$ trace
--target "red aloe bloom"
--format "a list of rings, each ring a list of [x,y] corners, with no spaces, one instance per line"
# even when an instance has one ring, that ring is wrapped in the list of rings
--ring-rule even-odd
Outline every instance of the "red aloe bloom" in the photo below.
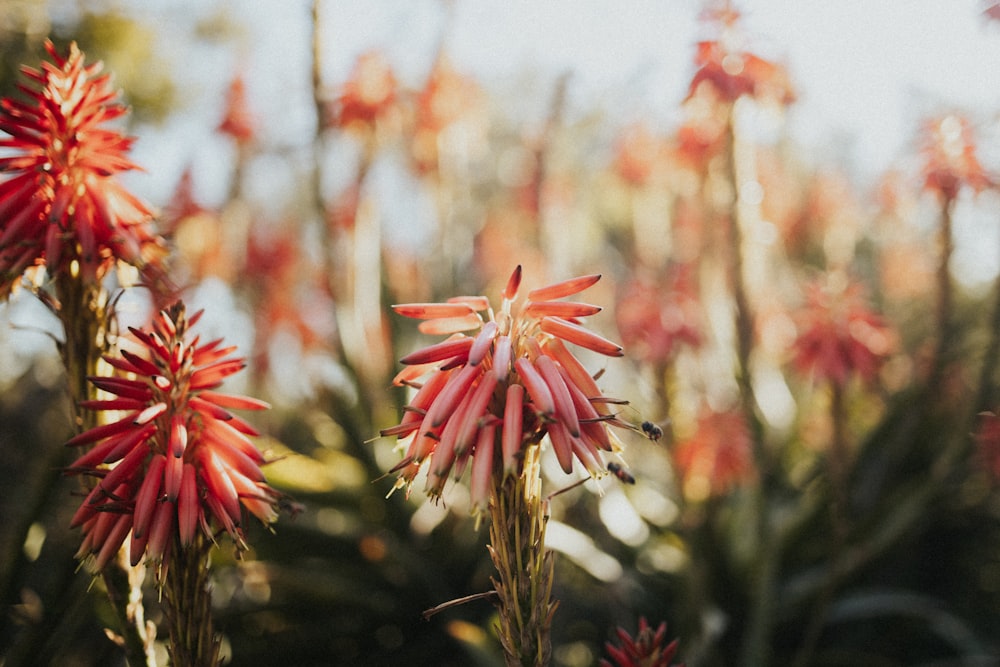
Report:
[[[664,159],[664,142],[652,134],[648,127],[643,124],[635,124],[626,128],[618,138],[615,144],[614,170],[623,180],[632,185],[643,186],[648,182]]]
[[[616,315],[623,342],[627,346],[645,361],[658,364],[665,363],[674,357],[679,346],[685,344],[697,349],[702,343],[701,322],[701,309],[696,296],[691,271],[686,267],[679,267],[672,277],[673,285],[661,285],[651,280],[638,278],[627,285],[616,307]]]
[[[787,71],[782,66],[745,51],[739,47],[739,12],[724,3],[721,8],[708,11],[704,16],[705,21],[716,24],[719,35],[717,39],[698,42],[695,60],[697,70],[690,85],[689,96],[693,96],[702,84],[709,84],[723,101],[730,103],[743,96],[772,99],[783,105],[791,104],[795,97]]]
[[[605,647],[610,659],[602,659],[600,663],[601,667],[669,667],[678,649],[679,641],[675,639],[665,645],[667,624],[663,621],[654,631],[644,617],[640,617],[638,630],[634,638],[622,628],[615,629],[619,642],[619,646],[607,641]],[[683,667],[682,663],[677,667]]]
[[[142,348],[141,354],[122,350],[121,356],[105,358],[123,376],[89,378],[93,384],[114,398],[84,401],[85,408],[125,412],[118,420],[99,426],[70,439],[68,446],[95,445],[72,464],[68,472],[92,475],[100,478],[72,519],[72,527],[81,526],[84,536],[78,557],[94,553],[97,570],[103,568],[131,532],[130,560],[134,566],[145,555],[160,562],[177,540],[183,548],[192,542],[199,528],[212,538],[218,525],[229,533],[240,548],[244,548],[242,506],[265,523],[274,522],[279,494],[267,485],[260,467],[266,461],[248,437],[259,434],[249,423],[231,413],[230,409],[264,410],[268,404],[256,399],[216,392],[225,378],[244,368],[244,359],[229,357],[235,347],[223,347],[221,338],[202,344],[197,336],[189,340],[188,329],[199,319],[200,311],[188,320],[181,302],[158,314],[150,331],[130,329]]]
[[[417,169],[420,174],[432,173],[437,169],[439,156],[438,145],[441,132],[475,107],[479,96],[479,89],[471,80],[457,72],[445,57],[441,56],[437,59],[424,88],[417,94],[414,125],[411,153]]]
[[[699,417],[696,431],[693,436],[679,443],[675,451],[674,460],[682,477],[684,494],[694,500],[704,500],[711,496],[723,495],[738,484],[748,479],[753,474],[752,445],[749,431],[742,413],[736,411],[722,412],[706,411]]]
[[[812,373],[822,379],[844,386],[853,374],[868,382],[874,378],[894,344],[894,336],[880,316],[869,309],[863,297],[861,285],[853,284],[841,289],[833,289],[821,283],[813,283],[807,287],[806,304],[798,319],[800,332],[793,345],[795,366],[801,373]]]
[[[84,56],[73,43],[66,58],[59,56],[51,43],[45,44],[55,63],[43,63],[40,71],[28,68],[22,70],[37,86],[20,86],[30,99],[27,103],[5,98],[0,104],[0,130],[11,136],[0,139],[0,148],[10,149],[11,155],[0,158],[0,171],[10,176],[0,184],[0,295],[8,293],[19,276],[31,266],[45,264],[51,276],[77,267],[85,280],[96,282],[116,259],[141,267],[159,257],[160,241],[150,229],[151,210],[112,178],[115,173],[138,168],[126,156],[133,140],[101,126],[126,114],[126,107],[118,103],[108,75],[97,76],[102,64],[84,65]]]
[[[229,135],[240,144],[249,144],[255,136],[257,124],[247,102],[246,86],[242,77],[238,76],[231,82],[227,93],[225,113],[223,119],[217,129],[221,133]]]
[[[961,186],[966,185],[977,193],[993,186],[994,182],[980,162],[976,154],[976,145],[971,127],[967,119],[954,115],[948,115],[926,123],[924,130],[925,134],[923,149],[925,163],[923,172],[925,189],[941,193],[946,199],[955,199]]]
[[[337,100],[337,106],[332,123],[343,130],[374,132],[377,123],[396,110],[398,83],[390,65],[382,53],[373,51],[361,54],[355,64],[349,79],[343,86]]]
[[[616,422],[595,380],[565,345],[565,341],[608,356],[622,356],[622,347],[582,327],[579,319],[601,311],[596,305],[561,300],[580,292],[599,281],[600,275],[583,276],[530,291],[525,302],[517,303],[522,268],[518,267],[507,282],[499,312],[494,312],[486,296],[456,297],[444,303],[418,303],[392,306],[398,314],[424,320],[418,328],[426,334],[449,334],[449,338],[403,357],[406,367],[396,376],[395,383],[417,388],[399,425],[382,431],[382,436],[399,436],[407,453],[393,471],[400,473],[396,486],[409,489],[423,462],[430,460],[426,492],[439,498],[449,473],[459,479],[468,463],[472,462],[471,492],[474,511],[486,510],[491,476],[519,473],[525,447],[547,436],[563,470],[570,474],[575,458],[594,476],[606,473],[599,451],[614,451],[619,445],[608,425]]]

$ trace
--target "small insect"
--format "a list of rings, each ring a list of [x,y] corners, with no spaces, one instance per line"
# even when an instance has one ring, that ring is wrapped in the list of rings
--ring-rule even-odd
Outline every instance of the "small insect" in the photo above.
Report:
[[[608,471],[617,477],[622,483],[629,484],[635,484],[636,479],[619,464],[614,462],[608,462],[607,467]]]
[[[650,421],[643,421],[641,425],[642,430],[651,441],[659,441],[663,436],[663,431],[661,427]]]

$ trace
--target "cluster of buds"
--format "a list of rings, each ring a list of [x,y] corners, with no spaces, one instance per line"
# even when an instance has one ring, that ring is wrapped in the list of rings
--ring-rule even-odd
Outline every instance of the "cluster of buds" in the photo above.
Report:
[[[279,494],[267,485],[260,467],[266,459],[247,436],[258,435],[251,425],[228,410],[232,409],[260,410],[269,407],[261,400],[217,392],[224,379],[245,367],[243,359],[229,357],[236,347],[223,347],[221,338],[202,344],[197,336],[187,341],[188,328],[198,320],[200,312],[188,319],[181,303],[159,313],[150,331],[130,329],[143,350],[140,354],[121,349],[120,356],[105,356],[106,361],[123,375],[89,378],[96,387],[116,397],[84,401],[86,409],[125,412],[120,419],[96,427],[69,440],[68,446],[95,445],[72,464],[68,472],[97,476],[98,480],[72,519],[72,526],[82,528],[84,538],[77,557],[95,554],[95,568],[101,570],[118,551],[131,532],[130,559],[134,566],[146,555],[154,561],[162,561],[177,540],[182,548],[192,543],[199,529],[214,539],[216,524],[230,534],[241,549],[245,546],[241,527],[243,507],[267,525],[275,520]]]
[[[564,343],[571,343],[608,356],[622,356],[622,347],[584,328],[579,320],[602,310],[590,304],[561,300],[585,290],[599,280],[599,275],[582,276],[530,291],[522,304],[517,301],[522,267],[517,267],[503,291],[501,309],[495,313],[486,296],[454,297],[443,303],[419,303],[392,306],[398,314],[424,320],[419,327],[424,334],[451,334],[447,339],[408,355],[400,361],[406,366],[394,379],[395,384],[417,388],[399,425],[381,431],[382,436],[399,436],[406,455],[393,471],[400,475],[394,488],[409,488],[424,463],[430,460],[425,491],[433,497],[439,497],[449,474],[459,479],[471,461],[470,492],[475,513],[487,508],[492,476],[520,474],[526,447],[540,442],[546,434],[562,469],[570,474],[577,459],[593,477],[607,473],[600,452],[618,452],[622,446],[608,426],[628,426],[616,419],[611,406],[618,401],[603,396],[594,379]]]

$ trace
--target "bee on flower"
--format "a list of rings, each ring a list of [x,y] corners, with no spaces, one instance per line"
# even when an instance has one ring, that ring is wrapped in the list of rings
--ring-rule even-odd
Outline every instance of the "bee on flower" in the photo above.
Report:
[[[114,397],[83,401],[85,409],[123,413],[119,419],[88,430],[68,441],[68,446],[94,446],[70,465],[69,473],[92,475],[98,479],[70,523],[82,529],[83,540],[77,556],[95,555],[95,568],[100,571],[118,551],[129,534],[131,565],[137,565],[145,556],[158,564],[177,546],[184,548],[192,543],[199,531],[212,540],[219,528],[229,533],[240,549],[246,547],[242,530],[244,509],[267,525],[275,521],[281,496],[266,483],[261,467],[266,459],[249,438],[259,432],[229,410],[260,410],[269,407],[263,400],[217,392],[224,379],[246,366],[242,358],[229,357],[236,347],[222,345],[221,338],[208,342],[187,335],[202,313],[187,317],[181,302],[157,315],[151,330],[130,329],[143,350],[138,354],[122,349],[119,357],[108,355],[104,359],[122,375],[89,378],[93,384]]]
[[[608,356],[623,356],[622,347],[586,329],[580,320],[601,311],[601,307],[563,299],[580,293],[597,282],[601,275],[582,276],[529,291],[524,301],[518,299],[522,271],[519,265],[503,289],[501,307],[495,312],[486,296],[453,297],[444,303],[417,303],[392,306],[398,314],[423,320],[418,329],[423,333],[449,336],[444,340],[407,355],[400,361],[406,366],[393,381],[416,389],[399,425],[381,431],[381,436],[398,436],[405,456],[392,471],[399,474],[395,487],[409,489],[422,466],[427,465],[426,493],[439,498],[449,475],[458,480],[471,465],[470,491],[474,513],[487,509],[491,479],[520,474],[525,449],[547,438],[563,471],[570,473],[577,461],[594,477],[608,473],[600,452],[620,451],[622,445],[609,426],[626,426],[616,419],[611,406],[618,401],[604,397],[592,376],[567,346],[566,342]]]

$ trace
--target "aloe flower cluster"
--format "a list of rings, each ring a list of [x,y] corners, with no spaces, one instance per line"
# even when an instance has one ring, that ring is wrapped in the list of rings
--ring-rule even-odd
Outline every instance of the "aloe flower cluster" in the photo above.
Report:
[[[894,334],[879,315],[870,309],[863,296],[860,285],[853,283],[834,290],[821,281],[807,285],[806,304],[798,319],[801,331],[793,346],[795,367],[804,374],[813,373],[817,378],[843,386],[855,375],[867,383],[873,380],[894,346]]]
[[[424,320],[419,327],[424,334],[448,334],[449,338],[408,355],[400,361],[406,365],[393,382],[417,388],[399,425],[382,431],[382,436],[399,436],[405,458],[392,470],[400,475],[394,488],[410,488],[421,467],[429,461],[426,490],[431,497],[439,497],[449,475],[458,479],[471,464],[470,490],[474,512],[486,510],[492,475],[519,475],[526,446],[540,442],[546,434],[562,469],[569,474],[576,460],[594,477],[606,473],[600,452],[618,451],[620,444],[608,425],[624,425],[615,419],[611,406],[614,401],[603,396],[595,381],[565,343],[571,343],[608,356],[622,356],[622,347],[582,327],[580,319],[600,312],[601,307],[565,300],[598,282],[600,275],[582,276],[530,291],[525,301],[518,302],[521,266],[513,272],[503,292],[501,308],[494,312],[486,296],[454,297],[443,303],[418,303],[392,306],[398,314]]]
[[[141,268],[161,255],[161,243],[148,225],[152,215],[148,207],[113,179],[114,174],[138,168],[126,156],[133,140],[103,126],[127,113],[127,108],[118,102],[108,75],[98,76],[101,63],[85,65],[83,53],[73,43],[66,58],[59,56],[51,42],[45,45],[54,62],[43,63],[40,70],[24,68],[23,72],[35,85],[19,86],[29,99],[24,102],[11,99],[0,101],[0,129],[9,136],[0,138],[0,149],[7,149],[0,159],[0,172],[10,177],[0,184],[0,296],[6,295],[25,270],[44,263],[49,276],[64,272],[80,273],[87,282],[96,282],[117,259]]]
[[[676,639],[668,643],[666,633],[667,626],[664,621],[654,630],[644,617],[640,617],[638,630],[634,638],[621,627],[616,630],[619,646],[607,641],[605,647],[610,659],[601,659],[600,667],[670,667],[677,651],[679,643]]]
[[[222,345],[222,339],[202,343],[198,336],[189,339],[189,327],[197,322],[200,312],[188,319],[181,302],[158,314],[150,331],[130,329],[142,351],[135,353],[122,349],[119,356],[105,356],[105,360],[121,374],[111,377],[90,377],[92,384],[114,397],[83,401],[86,408],[123,415],[70,439],[69,446],[94,445],[70,466],[69,472],[93,475],[99,479],[74,516],[71,525],[82,528],[84,538],[77,557],[94,554],[96,570],[103,569],[131,533],[130,560],[134,566],[145,556],[160,563],[177,541],[182,548],[192,543],[199,530],[212,539],[219,526],[230,534],[239,547],[245,547],[242,530],[244,508],[266,524],[275,521],[278,494],[267,485],[260,467],[266,460],[248,437],[258,434],[250,424],[231,413],[230,409],[259,410],[269,406],[260,400],[217,392],[224,379],[245,367],[243,359],[229,356],[236,347]]]

